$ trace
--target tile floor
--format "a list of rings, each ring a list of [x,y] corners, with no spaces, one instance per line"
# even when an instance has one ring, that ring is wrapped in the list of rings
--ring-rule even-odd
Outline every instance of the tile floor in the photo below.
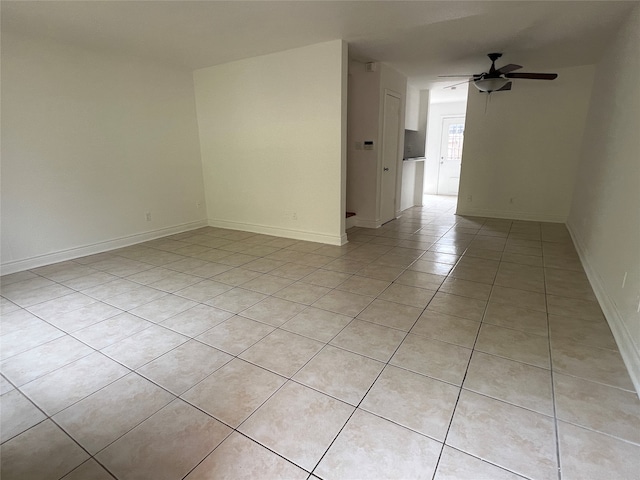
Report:
[[[5,276],[2,280],[1,424],[2,480],[68,479],[339,479],[637,479],[640,474],[640,403],[567,233],[563,225],[455,217],[451,198],[429,197],[426,207],[407,210],[402,217],[377,230],[351,229],[347,246],[339,247],[207,227],[117,250]]]

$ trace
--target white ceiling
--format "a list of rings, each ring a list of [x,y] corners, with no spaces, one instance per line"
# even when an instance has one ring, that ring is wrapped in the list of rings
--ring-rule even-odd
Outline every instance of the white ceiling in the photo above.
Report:
[[[110,52],[124,52],[191,69],[195,69],[240,59],[342,38],[349,43],[350,54],[359,60],[384,62],[407,76],[411,84],[419,88],[428,88],[443,74],[467,74],[485,72],[490,64],[485,55],[489,52],[505,52],[498,64],[515,63],[525,66],[524,71],[552,71],[557,68],[595,63],[612,34],[638,2],[634,1],[363,1],[195,1],[185,0],[163,1],[3,1],[1,1],[2,31],[18,31]]]

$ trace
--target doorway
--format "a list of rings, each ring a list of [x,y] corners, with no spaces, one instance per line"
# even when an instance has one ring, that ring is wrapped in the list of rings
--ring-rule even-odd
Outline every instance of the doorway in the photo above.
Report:
[[[457,196],[459,187],[465,119],[462,115],[455,117],[443,117],[442,122],[437,188],[437,195],[452,195]]]

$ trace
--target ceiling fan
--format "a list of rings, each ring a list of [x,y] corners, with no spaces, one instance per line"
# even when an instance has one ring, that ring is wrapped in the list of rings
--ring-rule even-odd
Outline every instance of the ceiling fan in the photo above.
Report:
[[[512,84],[511,79],[555,80],[558,75],[554,73],[511,73],[524,67],[513,64],[508,64],[499,68],[495,68],[495,61],[501,57],[502,53],[489,53],[488,56],[492,62],[489,71],[480,74],[460,75],[447,75],[439,77],[471,77],[467,82],[472,82],[479,91],[487,93],[491,93],[497,91],[504,91],[511,90]]]

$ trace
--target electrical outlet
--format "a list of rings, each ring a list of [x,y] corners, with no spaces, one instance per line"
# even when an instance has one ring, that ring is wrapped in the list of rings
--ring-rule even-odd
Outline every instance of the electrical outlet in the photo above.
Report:
[[[145,217],[146,217],[146,221],[149,222],[151,221],[151,212],[146,212]]]

